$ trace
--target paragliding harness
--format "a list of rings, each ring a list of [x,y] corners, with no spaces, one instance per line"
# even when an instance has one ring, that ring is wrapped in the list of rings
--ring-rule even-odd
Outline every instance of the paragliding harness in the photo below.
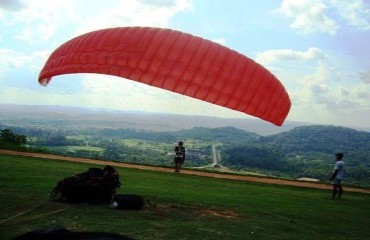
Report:
[[[111,166],[107,166],[103,169],[97,168],[89,168],[88,171],[78,174],[74,176],[65,178],[57,183],[56,187],[52,191],[50,194],[50,200],[55,201],[59,201],[64,200],[68,202],[81,203],[97,204],[111,201],[116,193],[116,189],[120,187],[121,183],[119,177],[119,172]]]

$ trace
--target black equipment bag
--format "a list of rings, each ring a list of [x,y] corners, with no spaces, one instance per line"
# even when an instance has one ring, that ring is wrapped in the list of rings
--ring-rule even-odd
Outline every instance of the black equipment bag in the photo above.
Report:
[[[54,201],[64,200],[70,202],[80,203],[85,202],[90,204],[94,204],[106,202],[110,202],[115,193],[117,188],[121,185],[119,178],[119,173],[112,166],[107,166],[103,169],[97,168],[91,168],[87,171],[76,175],[71,177],[68,177],[58,182],[56,187],[52,191],[50,195],[50,199]]]
[[[118,204],[117,209],[128,210],[139,210],[143,208],[144,204],[144,200],[141,196],[137,195],[123,194],[117,194],[114,198],[114,202],[115,200]]]

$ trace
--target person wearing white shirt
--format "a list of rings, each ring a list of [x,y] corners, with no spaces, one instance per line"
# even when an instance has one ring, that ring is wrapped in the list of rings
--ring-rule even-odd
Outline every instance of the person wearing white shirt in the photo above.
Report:
[[[332,199],[334,199],[338,193],[338,198],[341,198],[343,190],[341,184],[341,182],[344,177],[344,161],[342,160],[344,156],[343,153],[337,153],[335,154],[336,158],[336,162],[334,168],[334,170],[329,180],[332,182],[333,188],[332,195]]]

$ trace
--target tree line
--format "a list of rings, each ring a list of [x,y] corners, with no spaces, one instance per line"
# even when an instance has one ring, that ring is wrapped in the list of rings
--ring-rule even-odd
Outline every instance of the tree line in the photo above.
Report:
[[[16,134],[12,131],[9,129],[2,129],[4,130],[0,130],[0,144],[7,145],[13,145],[18,146],[25,145],[27,142],[27,136],[23,135]]]

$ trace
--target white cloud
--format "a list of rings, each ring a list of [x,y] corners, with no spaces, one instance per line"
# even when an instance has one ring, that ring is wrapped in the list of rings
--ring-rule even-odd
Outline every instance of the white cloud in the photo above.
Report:
[[[283,0],[279,9],[280,12],[287,18],[292,20],[290,27],[295,29],[304,34],[319,33],[326,33],[334,35],[339,28],[338,24],[331,18],[327,16],[326,11],[328,7],[320,0]]]
[[[159,112],[167,111],[172,112],[173,110],[170,105],[171,102],[175,102],[179,99],[174,94],[172,100],[164,90],[160,90],[152,87],[142,85],[142,84],[125,79],[116,77],[89,75],[83,81],[83,90],[82,94],[86,102],[95,106],[106,107],[116,109],[136,110],[154,112],[161,111]]]
[[[16,11],[22,8],[23,7],[23,3],[22,5],[21,1],[17,0],[0,0],[0,10],[2,9],[12,11]]]
[[[365,106],[370,107],[369,100],[370,102],[370,86],[365,86],[359,87],[359,85],[355,91],[354,91],[357,97],[362,101],[364,107]]]
[[[53,25],[40,23],[36,26],[30,26],[25,28],[18,34],[14,36],[14,40],[15,39],[21,40],[30,44],[34,44],[41,40],[45,42],[46,41],[48,41],[52,37],[56,30],[57,29],[51,26]]]
[[[130,110],[152,112],[165,112],[177,114],[205,115],[214,116],[237,117],[241,117],[245,115],[241,113],[237,112],[221,107],[195,99],[182,95],[165,90],[157,88],[119,77],[115,77],[104,75],[89,74],[85,76],[82,82],[83,91],[78,97],[80,102],[90,106],[123,110]]]
[[[24,55],[17,52],[11,49],[0,49],[0,69],[3,71],[5,71],[12,68],[15,69],[19,68],[26,65],[28,63],[32,63],[32,57],[30,56]]]
[[[306,75],[305,80],[302,84],[300,89],[294,92],[294,97],[293,101],[303,98],[305,100],[296,105],[296,110],[295,114],[302,118],[311,118],[312,121],[320,123],[329,124],[335,123],[347,126],[353,125],[366,126],[364,119],[365,116],[370,117],[370,85],[367,85],[354,79],[351,84],[347,83],[346,79],[342,79],[342,76],[350,76],[351,74],[341,72],[340,68],[336,68],[325,64],[320,64],[320,67],[310,75]],[[355,118],[354,116],[359,116]]]
[[[352,85],[336,83],[328,76],[328,72],[332,74],[332,72],[324,66],[322,66],[310,75],[306,75],[304,80],[297,89],[290,91],[290,95],[293,103],[290,119],[299,119],[302,121],[312,122],[324,124],[332,124],[348,126],[370,126],[364,119],[365,116],[370,117],[370,87],[363,84]],[[337,77],[341,74],[334,74],[330,77]],[[354,116],[359,116],[355,118]]]
[[[44,0],[28,0],[21,2],[23,6],[16,11],[8,11],[4,13],[3,24],[9,27],[18,26],[16,30],[15,39],[25,41],[30,44],[35,44],[52,40],[53,36],[64,32],[63,38],[67,38],[90,31],[110,27],[138,25],[164,27],[168,26],[170,19],[179,12],[189,10],[192,6],[189,0],[144,1],[132,0],[115,0],[109,5],[102,1],[86,0],[81,1],[65,0],[58,0],[45,2]]]
[[[328,91],[327,78],[329,71],[326,64],[324,64],[327,59],[326,54],[320,49],[312,47],[304,51],[297,51],[290,49],[270,50],[256,54],[255,60],[270,70],[283,84],[287,90],[292,102],[292,108],[289,115],[289,119],[294,120],[299,119],[302,121],[313,122],[317,122],[316,115],[314,116],[308,113],[318,108],[316,99],[318,94],[323,94]]]
[[[348,125],[340,116],[353,113],[367,115],[361,112],[365,109],[370,109],[370,84],[365,84],[370,78],[370,71],[362,73],[362,82],[359,75],[354,74],[351,69],[343,68],[337,64],[334,58],[320,49],[316,48],[310,48],[305,51],[297,51],[288,49],[278,50],[271,50],[257,54],[256,60],[260,63],[268,67],[282,82],[287,90],[292,102],[292,109],[289,115],[289,120],[296,120],[326,124],[332,124],[336,122],[344,125]],[[358,124],[363,126],[363,122],[359,120]],[[352,122],[356,125],[358,123]]]
[[[370,29],[370,3],[362,0],[353,0],[349,1],[337,0],[331,0],[332,5],[336,8],[338,12],[341,17],[346,20],[348,25],[356,27],[359,29],[368,30]]]
[[[227,40],[225,39],[220,38],[222,39],[214,39],[213,42],[215,42],[225,46],[227,42]]]
[[[275,50],[270,50],[260,53],[259,52],[256,56],[256,61],[262,64],[267,64],[275,62],[284,61],[305,61],[312,60],[316,61],[321,60],[325,58],[325,55],[320,49],[312,47],[305,51],[297,51],[289,49]]]
[[[311,92],[315,95],[323,95],[327,93],[329,89],[328,88],[326,85],[322,84],[315,83],[314,85],[311,81],[310,88]]]
[[[340,88],[340,94],[345,97],[350,95],[350,91],[348,91],[348,90],[344,88]]]
[[[314,103],[329,111],[341,109],[343,110],[347,109],[348,110],[358,109],[364,106],[364,104],[370,107],[370,103],[364,102],[362,98],[359,97],[359,92],[364,86],[360,81],[357,85],[354,80],[350,85],[345,78],[352,75],[341,71],[339,67],[333,65],[326,61],[324,61],[319,63],[315,71],[309,74],[305,75],[301,83],[301,87],[298,91],[299,95],[303,95],[307,97],[306,100]]]
[[[157,6],[172,6],[176,4],[176,1],[174,0],[138,0],[141,2],[145,4]]]
[[[93,16],[90,14],[88,19],[84,18],[80,20],[80,26],[78,27],[77,34],[83,33],[99,29],[112,27],[135,26],[168,27],[170,19],[179,12],[190,10],[192,6],[189,0],[157,1],[150,1],[124,0],[126,1],[119,1],[119,3],[109,8],[105,8],[97,13]]]
[[[304,34],[323,33],[327,33],[332,35],[336,34],[340,27],[339,25],[341,21],[350,26],[356,27],[357,29],[366,30],[370,30],[370,3],[363,0],[352,0],[348,1],[340,0],[332,0],[328,1],[318,0],[283,0],[278,11],[281,13],[288,19],[292,20],[290,27]]]
[[[30,44],[34,44],[47,41],[52,37],[60,26],[61,25],[73,19],[73,0],[55,1],[50,1],[46,2],[42,0],[28,0],[26,1],[22,1],[22,7],[17,11],[7,12],[3,21],[9,28],[13,28],[13,32],[17,32],[14,36],[15,39],[24,41]]]
[[[360,74],[362,81],[366,84],[370,84],[370,70],[367,71],[363,72],[360,73]]]
[[[10,49],[0,49],[0,83],[6,76],[6,72],[16,72],[22,69],[22,72],[27,71],[34,73],[32,74],[37,74],[41,67],[43,60],[44,62],[49,54],[50,53],[42,51],[38,51],[31,54],[27,54],[23,53]]]

